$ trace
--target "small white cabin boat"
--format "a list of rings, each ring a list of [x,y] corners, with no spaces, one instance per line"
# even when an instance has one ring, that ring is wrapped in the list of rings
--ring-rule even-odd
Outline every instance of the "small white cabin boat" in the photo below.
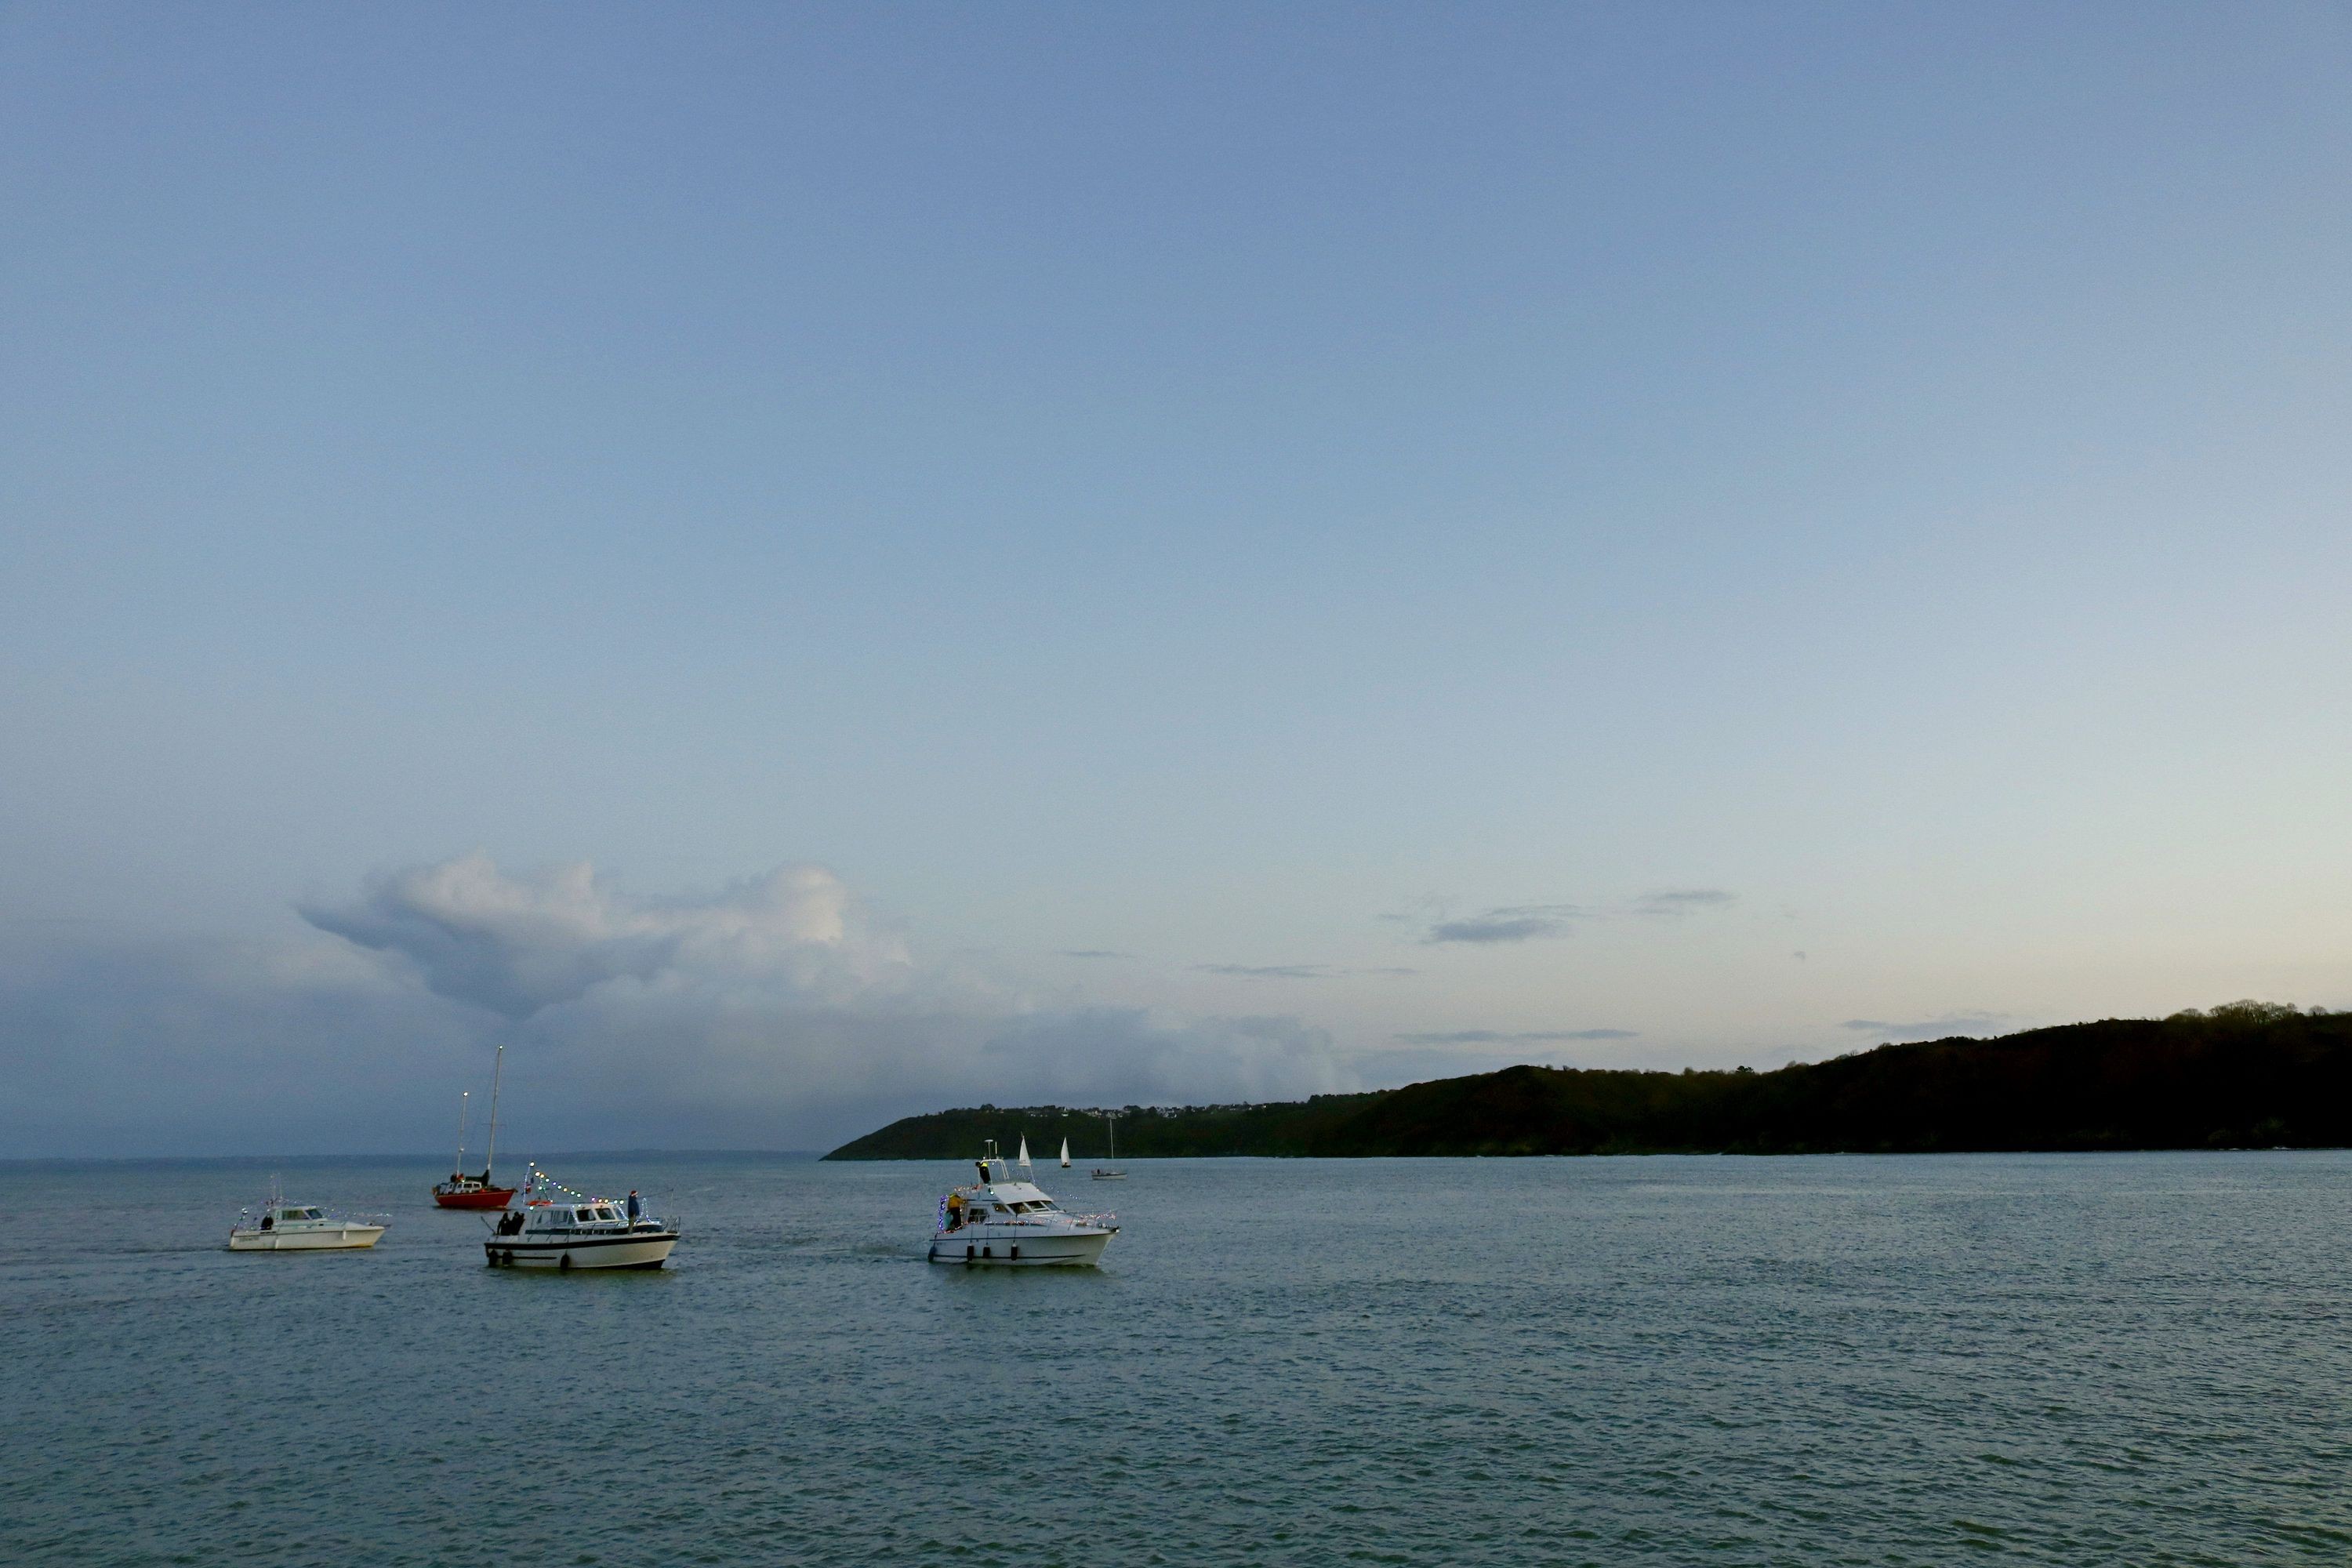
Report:
[[[1069,1214],[1036,1186],[1025,1158],[1017,1177],[990,1142],[983,1157],[976,1163],[978,1181],[951,1190],[940,1199],[927,1255],[930,1262],[1006,1267],[1087,1267],[1095,1265],[1119,1227],[1115,1215]]]
[[[677,1225],[630,1211],[627,1203],[607,1198],[587,1198],[555,1186],[559,1197],[528,1196],[523,1208],[503,1214],[484,1244],[489,1266],[520,1268],[652,1269],[662,1267],[681,1237]],[[547,1190],[545,1173],[534,1170],[530,1190]]]
[[[372,1248],[388,1226],[330,1215],[317,1205],[287,1203],[274,1193],[257,1218],[244,1210],[229,1234],[229,1250],[270,1251]]]

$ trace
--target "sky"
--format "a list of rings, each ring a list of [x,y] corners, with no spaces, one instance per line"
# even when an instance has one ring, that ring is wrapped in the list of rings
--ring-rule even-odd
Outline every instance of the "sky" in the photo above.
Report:
[[[507,1149],[825,1148],[899,1114],[965,1103],[1194,1103],[1374,1088],[1505,1065],[1766,1067],[1902,1040],[2259,998],[2352,1006],[2352,12],[2323,5],[237,6],[0,5],[0,1157],[434,1151],[507,1045]]]

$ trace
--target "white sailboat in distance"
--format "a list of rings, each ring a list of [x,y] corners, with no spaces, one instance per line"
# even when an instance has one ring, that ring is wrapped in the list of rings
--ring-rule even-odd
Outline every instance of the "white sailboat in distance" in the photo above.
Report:
[[[1106,1123],[1110,1164],[1095,1168],[1090,1174],[1096,1181],[1126,1179],[1128,1173],[1115,1166],[1115,1112],[1105,1111],[1101,1113]]]
[[[1060,1153],[1059,1162],[1060,1168],[1066,1169],[1070,1168],[1072,1163],[1066,1136],[1063,1141]]]

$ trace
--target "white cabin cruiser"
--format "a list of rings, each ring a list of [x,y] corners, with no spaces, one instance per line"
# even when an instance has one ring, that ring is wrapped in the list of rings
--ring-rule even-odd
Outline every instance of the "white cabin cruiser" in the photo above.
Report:
[[[940,1200],[927,1257],[933,1262],[1012,1267],[1087,1267],[1097,1265],[1109,1239],[1120,1229],[1114,1215],[1069,1214],[1035,1185],[1024,1139],[1017,1177],[991,1141],[977,1165],[978,1181],[949,1191]]]
[[[628,1201],[587,1197],[553,1184],[543,1173],[534,1170],[525,1194],[552,1193],[559,1195],[527,1195],[523,1208],[503,1214],[485,1241],[486,1259],[491,1267],[578,1268],[660,1268],[681,1237],[678,1226],[636,1212],[634,1192]]]
[[[331,1215],[317,1205],[287,1203],[274,1192],[256,1220],[250,1211],[242,1211],[229,1236],[228,1249],[259,1251],[351,1249],[373,1247],[387,1226]]]

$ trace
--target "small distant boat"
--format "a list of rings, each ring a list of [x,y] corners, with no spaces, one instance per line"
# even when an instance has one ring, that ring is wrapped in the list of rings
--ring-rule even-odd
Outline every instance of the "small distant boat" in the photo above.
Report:
[[[503,1215],[485,1242],[486,1260],[493,1268],[551,1268],[562,1271],[590,1268],[660,1269],[681,1237],[677,1224],[628,1212],[627,1202],[575,1194],[534,1167],[527,1185],[524,1207]],[[551,1192],[562,1196],[532,1196],[529,1194]]]
[[[1115,1112],[1103,1112],[1108,1145],[1108,1158],[1114,1163],[1108,1165],[1097,1167],[1091,1173],[1092,1179],[1097,1181],[1127,1179],[1127,1173],[1115,1166]]]
[[[1071,1168],[1072,1163],[1068,1142],[1066,1136],[1062,1143],[1059,1160],[1060,1168],[1066,1169]]]
[[[257,1221],[249,1211],[242,1211],[228,1237],[229,1250],[264,1251],[354,1249],[373,1247],[388,1226],[384,1225],[331,1215],[317,1205],[285,1202],[274,1187]]]
[[[504,1210],[514,1196],[517,1189],[499,1187],[492,1182],[499,1097],[502,1075],[503,1044],[499,1046],[496,1058],[485,1168],[478,1177],[463,1173],[466,1128],[466,1107],[469,1091],[461,1092],[458,1147],[455,1171],[447,1181],[436,1185],[432,1192],[436,1205],[442,1208],[466,1210]]]
[[[1091,1267],[1120,1227],[1113,1215],[1070,1215],[1035,1185],[1028,1166],[1024,1137],[1021,1148],[1023,1175],[1016,1177],[999,1155],[994,1142],[986,1142],[975,1183],[951,1189],[940,1202],[927,1256],[930,1262],[1006,1267]]]

